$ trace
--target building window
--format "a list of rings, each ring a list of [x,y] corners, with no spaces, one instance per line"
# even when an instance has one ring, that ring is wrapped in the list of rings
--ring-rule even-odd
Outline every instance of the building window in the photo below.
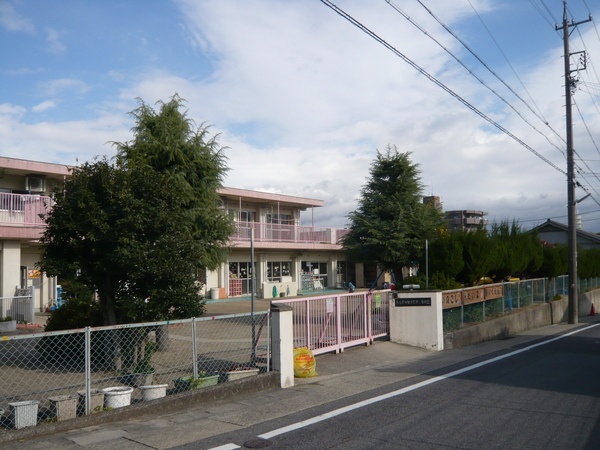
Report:
[[[229,276],[230,280],[241,280],[241,294],[247,294],[251,293],[251,278],[252,276],[251,263],[247,262],[229,262]]]
[[[282,282],[282,276],[290,276],[291,272],[290,271],[290,261],[283,261],[279,262],[273,261],[267,263],[267,280],[271,282]]]
[[[308,279],[312,279],[312,282],[315,288],[326,288],[328,285],[327,262],[321,262],[301,261],[301,270],[304,278]]]
[[[294,224],[293,216],[290,214],[275,214],[270,213],[266,214],[266,222],[271,224],[275,224],[292,225]]]

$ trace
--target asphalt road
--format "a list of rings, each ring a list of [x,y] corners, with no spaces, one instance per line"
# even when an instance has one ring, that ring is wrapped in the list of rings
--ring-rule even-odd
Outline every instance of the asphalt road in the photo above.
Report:
[[[490,347],[490,353],[457,362],[450,359],[446,365],[427,372],[416,372],[414,376],[363,394],[335,400],[300,412],[261,422],[246,428],[213,437],[175,448],[182,449],[237,448],[336,449],[547,449],[600,449],[600,324],[584,325],[555,336],[545,336],[523,343],[510,344],[510,338],[502,350],[496,346]]]

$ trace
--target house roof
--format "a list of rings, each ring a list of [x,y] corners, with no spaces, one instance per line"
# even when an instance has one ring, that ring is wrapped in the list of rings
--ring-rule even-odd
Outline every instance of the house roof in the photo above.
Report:
[[[538,226],[533,228],[532,231],[536,231],[539,233],[549,232],[560,231],[568,232],[569,228],[568,225],[549,219],[542,224]],[[583,238],[587,240],[595,243],[600,245],[600,235],[593,233],[587,232],[583,230],[577,229],[576,234],[578,238]]]

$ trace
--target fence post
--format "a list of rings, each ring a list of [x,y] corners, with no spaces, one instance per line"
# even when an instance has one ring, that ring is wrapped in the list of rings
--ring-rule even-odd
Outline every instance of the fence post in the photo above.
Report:
[[[192,351],[193,359],[192,363],[193,369],[193,377],[194,379],[198,378],[197,350],[196,335],[196,318],[192,318]]]
[[[91,330],[89,326],[84,328],[84,334],[85,350],[84,354],[85,362],[84,360],[85,370],[85,393],[86,391],[85,400],[85,415],[89,415],[91,412],[91,346]]]
[[[294,347],[293,326],[293,307],[283,304],[271,304],[272,330],[272,358],[273,370],[279,371],[280,377],[280,387],[284,388],[294,386],[294,360],[293,351]]]
[[[272,354],[271,353],[271,314],[267,314],[267,349],[266,368],[267,372],[270,372],[271,360],[272,359],[267,356]]]

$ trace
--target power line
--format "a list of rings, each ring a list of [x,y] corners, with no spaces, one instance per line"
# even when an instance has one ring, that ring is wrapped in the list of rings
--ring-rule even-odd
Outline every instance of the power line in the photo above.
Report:
[[[502,49],[481,17],[475,8],[472,4],[470,0],[467,0],[477,17],[480,21],[486,30],[511,69],[513,73],[528,96],[538,111],[539,113],[539,108],[531,96],[531,95],[506,56]],[[542,116],[540,111],[539,115],[519,96],[502,80],[499,78],[505,85],[512,92],[545,124],[549,127],[552,132],[564,142],[564,140],[549,124],[547,120]],[[416,0],[422,5],[421,0]],[[488,66],[484,64],[485,68]]]
[[[522,115],[518,110],[482,79],[478,76],[462,61],[456,56],[438,40],[435,38],[390,0],[385,0],[394,10],[400,14],[410,23],[435,43],[447,53],[466,70],[478,81],[497,97],[517,114],[525,123],[547,140],[549,144],[556,148],[562,155],[566,157],[565,151],[556,145],[540,130]],[[496,75],[497,78],[514,93],[514,91]],[[445,29],[455,36],[449,29],[444,26]],[[541,121],[545,120],[541,117],[536,115]],[[529,109],[535,114],[535,113],[530,107]],[[482,60],[477,57],[480,62]],[[546,121],[545,125],[549,125]],[[522,99],[521,100],[528,106]]]
[[[550,21],[547,16],[543,13],[542,9],[532,0],[529,0],[531,4],[551,27],[553,29],[554,29],[554,25],[556,22],[556,20]],[[545,2],[541,1],[542,4],[545,8],[551,18],[553,18],[552,14],[548,9],[544,3]]]
[[[394,47],[364,25],[337,6],[328,0],[321,0],[321,2],[345,19],[385,47],[435,84],[482,118],[507,135],[559,172],[566,176],[565,171],[557,166],[523,141],[456,93],[449,88],[426,71]]]

